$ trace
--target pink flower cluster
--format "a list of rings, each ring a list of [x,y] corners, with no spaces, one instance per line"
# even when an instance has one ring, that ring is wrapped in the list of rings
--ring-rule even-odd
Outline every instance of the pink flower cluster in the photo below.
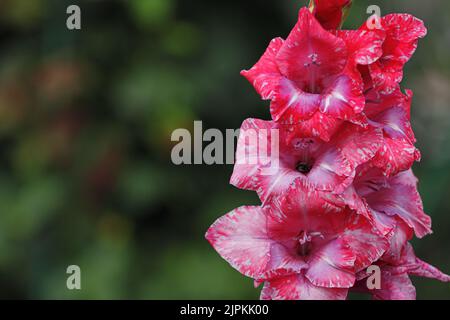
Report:
[[[411,91],[401,92],[402,68],[413,54],[419,39],[427,34],[422,21],[408,14],[391,14],[380,18],[379,28],[371,29],[366,23],[357,30],[338,30],[343,15],[335,15],[349,6],[351,1],[329,0],[300,10],[298,21],[286,40],[279,38],[272,40],[264,55],[254,67],[242,73],[252,84],[264,100],[270,100],[271,121],[247,118],[242,125],[231,183],[236,187],[257,192],[262,202],[262,206],[243,206],[218,219],[207,232],[206,237],[219,254],[241,273],[254,279],[256,285],[263,284],[261,299],[345,299],[350,290],[367,292],[377,299],[415,299],[415,289],[409,276],[416,275],[450,282],[450,277],[416,257],[409,241],[414,235],[419,238],[431,233],[431,219],[424,211],[411,166],[420,156],[410,122]],[[377,265],[381,271],[381,289],[369,290],[366,285],[367,267]],[[273,146],[274,138],[280,152],[261,152],[260,146]],[[263,131],[272,134],[257,134]]]

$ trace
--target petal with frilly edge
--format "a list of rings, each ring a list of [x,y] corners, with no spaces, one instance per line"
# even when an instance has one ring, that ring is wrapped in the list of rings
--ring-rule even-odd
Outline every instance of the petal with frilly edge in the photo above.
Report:
[[[324,79],[341,73],[347,62],[347,51],[344,41],[323,29],[307,8],[302,8],[299,13],[298,22],[286,40],[278,53],[276,58],[279,69],[285,77],[309,88],[309,91],[315,91],[314,87]]]
[[[301,257],[294,255],[273,238],[267,231],[267,214],[266,210],[271,210],[271,207],[265,209],[260,207],[245,206],[234,210],[226,215],[218,219],[208,230],[206,234],[206,238],[221,256],[234,268],[246,276],[251,277],[257,280],[263,280],[299,272],[307,266]]]
[[[355,273],[354,271],[355,255],[343,239],[338,239],[328,243],[313,253],[311,257],[307,260],[309,266],[305,274],[306,278],[313,284],[317,286],[329,288],[350,288],[355,283]]]
[[[245,206],[234,210],[226,215],[218,219],[208,230],[205,237],[221,256],[234,268],[246,276],[254,278],[258,278],[267,271],[267,267],[270,260],[270,253],[271,245],[274,243],[267,233],[266,226],[266,216],[262,209],[258,207]]]
[[[417,47],[418,39],[424,37],[427,32],[425,27],[422,21],[409,14],[390,14],[381,18],[381,24],[386,33],[386,38],[383,44],[383,55],[379,60],[369,66],[374,85],[377,89],[385,93],[393,92],[401,81],[403,77],[403,67],[408,60],[412,57]]]
[[[423,212],[423,205],[420,196],[415,187],[397,184],[398,185],[393,185],[389,188],[384,188],[368,196],[367,201],[370,207],[389,216],[396,216],[403,220],[409,227],[413,228],[418,238],[422,238],[426,235],[431,233],[431,218]]]
[[[377,29],[370,31],[363,27],[358,30],[336,30],[335,34],[345,41],[348,51],[350,55],[349,64],[355,67],[357,64],[362,65],[368,65],[373,63],[381,57],[383,53],[382,47],[385,37],[385,31]]]
[[[284,40],[280,38],[276,38],[271,41],[265,53],[254,67],[247,71],[245,70],[240,73],[255,87],[255,88],[264,100],[269,100],[273,98],[275,90],[277,87],[279,82],[282,77],[276,63],[275,58],[284,42]]]
[[[381,289],[377,290],[378,289],[370,290],[371,294],[375,300],[416,300],[416,292],[415,288],[407,274],[392,274],[388,271],[382,271],[381,276]]]
[[[345,120],[350,120],[357,114],[362,112],[365,104],[365,100],[362,91],[362,85],[359,79],[352,78],[347,75],[342,74],[334,79],[327,87],[327,88],[321,97],[320,112]]]
[[[374,156],[373,164],[379,168],[383,169],[384,173],[388,176],[392,176],[402,171],[407,170],[412,166],[415,161],[419,161],[421,157],[420,153],[409,141],[402,139],[396,139],[385,136],[383,144],[375,157]]]
[[[261,300],[345,300],[349,289],[339,288],[328,288],[318,287],[314,285],[301,274],[278,278],[265,282],[264,286],[261,293]]]

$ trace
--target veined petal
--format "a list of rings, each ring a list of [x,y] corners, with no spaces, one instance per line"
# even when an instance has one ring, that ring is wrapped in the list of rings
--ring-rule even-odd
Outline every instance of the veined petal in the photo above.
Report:
[[[321,95],[305,92],[298,87],[294,82],[283,77],[279,82],[270,108],[273,120],[276,121],[280,121],[283,123],[294,124],[310,119],[318,109],[321,101]]]
[[[383,53],[382,46],[386,35],[385,34],[384,30],[374,29],[376,30],[368,30],[364,27],[357,30],[336,30],[336,35],[345,41],[349,54],[350,54],[349,63],[356,67],[357,64],[366,65],[373,63],[381,57]]]
[[[345,240],[345,241],[355,256],[355,263],[354,267],[356,273],[365,268],[366,268],[379,259],[384,253],[388,249],[389,243],[386,238],[382,236],[379,232],[364,216],[353,213],[348,218],[346,227],[340,237]]]
[[[208,230],[205,237],[221,256],[234,268],[246,276],[258,279],[267,271],[267,267],[270,261],[270,253],[271,247],[274,242],[267,234],[266,223],[266,216],[263,210],[259,207],[244,206],[234,210],[226,215],[218,219]]]
[[[284,40],[280,38],[276,38],[271,41],[266,51],[254,67],[247,71],[247,70],[242,71],[241,73],[255,88],[264,100],[268,100],[273,98],[277,86],[282,77],[276,63],[275,58],[284,42]]]
[[[305,85],[309,85],[311,91],[314,91],[313,87],[327,77],[339,74],[344,68],[347,62],[347,50],[343,40],[324,30],[307,8],[302,8],[299,13],[298,22],[288,37],[278,53],[277,58],[278,67],[282,74],[289,79]]]
[[[388,176],[392,176],[401,171],[407,170],[411,167],[414,162],[420,160],[420,152],[408,141],[404,139],[394,139],[385,135],[383,144],[377,154],[373,160],[373,164],[379,168],[383,169],[384,173]]]
[[[320,112],[345,120],[350,120],[357,114],[363,112],[365,101],[362,91],[362,83],[356,79],[351,78],[346,75],[340,75],[333,80],[333,83],[328,86],[322,97],[320,107]]]
[[[326,288],[318,287],[314,285],[302,275],[298,274],[274,279],[266,282],[261,293],[261,300],[345,300],[349,289],[337,288]]]
[[[354,253],[342,239],[337,239],[330,242],[314,252],[308,262],[309,266],[304,276],[313,284],[320,287],[333,288],[349,288],[353,286],[355,279],[354,265],[356,257]]]
[[[377,211],[390,216],[397,216],[405,222],[409,226],[414,229],[417,237],[421,238],[431,233],[431,218],[423,212],[423,207],[421,199],[415,187],[403,185],[393,185],[392,187],[379,190],[368,196],[367,201],[370,207]]]
[[[388,271],[382,271],[381,276],[381,290],[370,290],[375,300],[416,300],[416,292],[415,288],[407,274],[392,274]]]

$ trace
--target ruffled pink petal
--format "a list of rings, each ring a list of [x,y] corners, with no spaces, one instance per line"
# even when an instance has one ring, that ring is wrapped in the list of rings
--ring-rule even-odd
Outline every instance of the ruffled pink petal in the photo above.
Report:
[[[328,235],[338,235],[340,231],[344,228],[345,220],[343,209],[335,205],[333,195],[320,192],[313,188],[304,181],[297,179],[283,196],[270,204],[273,210],[268,211],[267,227],[270,236],[275,239],[289,241],[297,236],[301,230],[325,233]]]
[[[369,127],[365,129],[355,125],[349,124],[345,124],[340,129],[338,133],[333,137],[332,142],[336,147],[340,149],[345,158],[349,161],[351,165],[355,168],[364,163],[370,160],[374,157],[381,146],[383,141],[382,131],[374,127]]]
[[[325,114],[317,112],[309,120],[299,121],[292,125],[291,119],[288,118],[287,122],[287,126],[290,126],[292,128],[292,132],[291,136],[296,137],[296,136],[307,137],[316,137],[328,142],[334,134],[338,131],[340,127],[344,120],[337,119]]]
[[[389,247],[381,259],[383,261],[389,264],[394,265],[398,264],[404,254],[405,247],[407,246],[409,240],[411,240],[413,236],[413,229],[397,217],[389,217],[383,214],[380,215],[386,219],[390,219],[394,225],[391,234],[389,238]]]
[[[355,256],[355,265],[354,263],[355,273],[369,266],[380,258],[388,248],[389,244],[386,238],[382,236],[376,228],[370,224],[368,220],[361,215],[353,213],[349,215],[346,228],[341,236],[345,241]]]
[[[234,268],[243,274],[253,278],[259,282],[273,278],[300,272],[308,266],[303,258],[288,248],[281,242],[283,239],[273,238],[267,231],[267,210],[272,210],[271,206],[265,209],[258,207],[245,206],[234,210],[228,214],[218,219],[209,229],[206,234],[206,238],[221,256]]]
[[[412,166],[414,162],[420,160],[420,152],[408,141],[404,139],[395,139],[385,136],[384,138],[384,142],[377,154],[373,160],[373,164],[379,168],[383,169],[385,175],[390,176],[394,175],[399,172],[407,170]]]
[[[279,82],[282,77],[276,63],[275,58],[284,42],[284,40],[280,38],[276,38],[271,41],[266,51],[256,65],[247,71],[245,70],[240,73],[255,87],[255,88],[264,100],[272,99]]]
[[[404,139],[412,145],[415,143],[415,138],[409,121],[406,114],[403,109],[397,107],[393,107],[381,113],[372,119],[373,121],[379,125],[383,130],[388,137],[395,139]]]
[[[277,58],[278,67],[282,74],[287,78],[298,83],[308,86],[311,92],[315,91],[314,87],[324,79],[331,76],[339,74],[344,68],[347,62],[347,51],[344,41],[323,29],[307,8],[302,8],[299,13],[298,22],[288,37],[278,53]]]
[[[305,92],[298,87],[294,82],[286,78],[282,78],[279,82],[277,87],[275,96],[270,107],[273,120],[276,121],[280,121],[283,123],[294,124],[310,119],[315,114],[319,107],[321,100],[321,95]]]
[[[335,78],[331,84],[327,88],[321,98],[320,105],[320,112],[345,120],[350,120],[364,109],[365,101],[362,91],[362,84],[359,79],[355,79],[343,74]]]
[[[271,279],[298,273],[307,268],[308,266],[303,258],[295,254],[295,252],[281,243],[276,242],[271,245],[269,256],[271,256],[265,272],[259,277],[259,281],[269,280]]]
[[[293,167],[288,167],[282,158],[288,158],[292,157],[289,151],[284,150],[284,139],[281,137],[282,133],[277,124],[271,121],[265,121],[257,119],[247,119],[242,124],[238,141],[235,164],[230,183],[235,186],[247,190],[253,190],[257,192],[263,202],[266,202],[272,194],[278,194],[287,189],[294,179],[301,176],[300,172],[295,171]]]
[[[373,63],[381,57],[383,53],[382,47],[385,37],[385,31],[377,29],[371,30],[367,30],[365,23],[359,30],[336,30],[336,35],[345,41],[348,51],[350,55],[349,60],[349,64],[353,64],[354,68],[357,64],[364,65],[368,65]]]
[[[381,91],[386,93],[393,92],[399,82],[401,82],[403,75],[403,65],[411,58],[417,47],[418,39],[426,36],[426,29],[422,21],[408,14],[390,14],[381,19],[382,26],[386,33],[386,38],[383,44],[383,56],[376,62],[369,66],[373,81],[375,87]]]
[[[407,225],[414,229],[417,237],[421,238],[431,233],[431,218],[423,212],[423,206],[420,196],[415,187],[402,185],[394,185],[390,188],[385,188],[371,194],[367,199],[369,206],[375,210],[383,213],[389,216],[397,216],[403,220]]]
[[[206,234],[206,238],[219,254],[234,268],[246,276],[254,278],[259,278],[267,271],[267,267],[270,261],[270,253],[271,247],[274,242],[267,234],[265,212],[259,207],[244,206],[234,210],[228,214],[218,219],[208,230]]]
[[[298,275],[293,275],[270,280],[265,283],[261,293],[261,300],[345,300],[349,289],[335,288],[324,288],[315,286],[299,273]]]
[[[396,49],[395,42],[406,43],[414,42],[421,38],[425,37],[427,33],[427,29],[424,25],[423,21],[409,14],[388,14],[382,18],[382,25],[387,34],[386,39],[387,43],[384,44],[384,50],[391,52]],[[395,58],[400,59],[405,62],[408,60],[408,53],[411,57],[412,52],[403,52],[403,53],[395,56]]]
[[[408,274],[423,277],[434,279],[444,282],[450,282],[450,276],[445,274],[433,266],[417,258],[411,245],[408,243],[403,251],[403,255],[400,260],[395,267],[396,272],[407,272]]]
[[[305,274],[306,278],[313,284],[320,287],[335,288],[349,288],[354,285],[355,280],[354,265],[356,257],[352,250],[347,245],[343,239],[337,239],[325,245],[312,254],[308,261],[309,266]]]
[[[392,185],[400,185],[409,186],[417,188],[418,180],[418,179],[414,174],[411,168],[410,170],[403,171],[391,178],[390,177],[389,183]]]
[[[382,271],[381,278],[381,289],[377,290],[378,289],[370,290],[371,294],[375,300],[416,300],[416,292],[415,288],[407,274],[392,274],[388,271]]]
[[[309,183],[313,185],[316,189],[326,191],[334,191],[337,193],[344,191],[352,181],[352,175],[353,171],[350,163],[338,148],[331,148],[325,150],[320,154],[313,167],[305,179]]]

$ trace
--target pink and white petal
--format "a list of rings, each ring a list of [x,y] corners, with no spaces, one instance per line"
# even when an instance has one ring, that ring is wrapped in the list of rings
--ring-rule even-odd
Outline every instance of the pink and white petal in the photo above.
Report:
[[[403,185],[407,186],[414,187],[416,188],[418,184],[418,179],[414,174],[411,168],[410,170],[403,171],[393,177],[389,179],[389,184],[395,187],[397,185]]]
[[[258,185],[256,190],[261,200],[264,204],[270,201],[274,197],[278,196],[285,193],[296,179],[304,179],[303,175],[297,171],[293,170],[290,168],[274,167],[273,169],[269,169],[265,171],[258,175],[257,181]]]
[[[365,218],[361,215],[351,212],[347,221],[347,226],[340,237],[345,240],[345,241],[355,256],[355,272],[358,272],[363,269],[366,268],[379,259],[384,253],[388,249],[389,243],[385,237],[381,235],[377,229]]]
[[[353,252],[342,239],[337,239],[330,242],[312,253],[308,260],[309,267],[304,276],[313,284],[320,287],[333,288],[348,288],[352,287],[355,281],[354,265],[356,257]]]
[[[217,220],[208,230],[205,237],[220,255],[234,268],[246,276],[258,279],[267,271],[267,266],[270,261],[270,255],[271,245],[275,242],[267,235],[266,222],[266,216],[262,208],[258,207],[245,206],[234,210]]]
[[[321,98],[319,94],[313,94],[302,91],[294,82],[283,77],[279,82],[270,107],[271,114],[274,121],[279,121],[283,123],[294,124],[310,119],[319,108]]]
[[[313,230],[326,233],[336,235],[343,229],[343,209],[335,204],[334,195],[330,193],[323,193],[316,190],[303,180],[297,180],[289,189],[284,196],[271,203],[271,208],[268,212],[267,228],[270,236],[275,239],[284,239],[287,241],[297,236],[301,230]]]
[[[297,136],[306,137],[315,137],[319,138],[324,141],[328,142],[334,134],[338,131],[340,127],[344,120],[337,119],[325,114],[318,112],[316,112],[311,119],[299,122],[292,125],[296,129],[292,131],[293,135]]]
[[[360,214],[370,221],[375,222],[370,209],[364,198],[357,193],[355,188],[353,184],[352,184],[341,194],[338,196],[339,202],[337,202],[339,206],[347,206],[358,214]]]
[[[388,14],[382,18],[382,24],[387,33],[387,37],[388,37],[396,41],[407,43],[412,42],[420,38],[425,37],[427,33],[427,29],[424,25],[423,21],[411,15],[407,14]]]
[[[311,283],[302,275],[298,274],[285,277],[278,278],[265,282],[264,286],[261,293],[261,300],[345,300],[349,289],[333,288],[323,288],[315,286]]]
[[[416,300],[416,290],[409,277],[406,273],[400,274],[392,274],[388,271],[382,271],[381,280],[381,289],[370,290],[375,300]]]
[[[357,64],[366,65],[373,63],[383,55],[382,47],[385,37],[385,32],[381,29],[367,30],[365,23],[359,30],[337,30],[336,35],[345,41],[350,56],[349,60],[356,66]]]
[[[284,40],[280,38],[275,38],[270,43],[266,51],[258,62],[249,70],[243,70],[241,73],[255,88],[264,100],[272,99],[277,88],[278,84],[282,77],[276,63],[275,58],[283,44]]]
[[[353,167],[338,148],[331,148],[329,149],[325,149],[320,153],[307,177],[307,181],[312,185],[319,190],[336,192],[337,194],[343,192],[351,184],[354,174]]]
[[[378,60],[378,61],[370,65],[369,66],[370,73],[372,80],[374,88],[378,90],[383,94],[390,94],[395,92],[403,78],[403,67],[400,63],[382,60]]]
[[[396,222],[395,218],[389,216],[381,212],[375,211],[377,210],[370,209],[370,221],[376,228],[380,233],[388,239],[388,238],[392,237],[393,233],[393,229],[394,231],[396,227]]]
[[[389,239],[389,249],[385,253],[381,259],[382,261],[392,265],[397,265],[401,262],[404,255],[405,249],[408,243],[408,241],[412,239],[414,233],[412,228],[407,225],[400,218],[394,217],[389,217],[383,214],[379,214],[385,217],[385,219],[389,219],[395,223],[395,226],[393,227],[391,235]]]
[[[403,139],[395,139],[385,136],[384,138],[384,142],[377,154],[373,159],[373,163],[376,167],[383,169],[385,176],[392,176],[402,171],[410,169],[414,162],[420,160],[420,152],[409,142]]]
[[[399,85],[396,85],[395,90],[390,93],[383,93],[372,88],[369,91],[365,92],[366,102],[366,106],[364,110],[365,114],[371,119],[375,117],[379,114],[385,111],[395,107],[402,108],[407,116],[409,121],[410,117],[410,113],[411,97],[412,93],[408,90],[405,90],[406,94],[403,93]]]
[[[343,70],[347,62],[347,52],[345,44],[343,40],[324,30],[307,8],[302,8],[299,13],[298,22],[284,43],[277,56],[277,61],[279,69],[283,75],[289,79],[313,88],[324,79],[338,74]]]
[[[387,136],[393,139],[403,139],[407,141],[411,144],[414,144],[416,141],[414,135],[408,116],[405,111],[403,107],[392,107],[388,109],[371,118],[372,121],[378,124],[383,130]]]
[[[415,187],[403,185],[396,185],[395,187],[382,189],[373,193],[367,197],[367,201],[370,207],[389,216],[396,216],[403,220],[409,227],[413,228],[417,237],[421,238],[428,234],[432,233],[431,228],[431,218],[423,212],[423,205],[420,196]]]
[[[333,138],[331,142],[333,144],[340,149],[345,158],[349,161],[354,168],[370,160],[374,157],[381,146],[383,141],[383,136],[381,130],[371,126],[365,129],[355,125],[349,124],[345,124],[340,129],[338,133]]]
[[[417,258],[416,261],[417,268],[409,272],[409,274],[416,276],[424,277],[438,280],[442,282],[450,282],[450,276],[444,273],[435,267]]]
[[[270,260],[267,266],[267,270],[260,278],[261,281],[268,280],[275,278],[292,274],[297,274],[308,267],[307,263],[306,263],[302,257],[293,253],[294,251],[284,245],[280,243],[275,243],[271,245],[270,252]]]
[[[406,271],[411,275],[429,278],[438,280],[444,282],[450,282],[450,276],[445,274],[435,267],[417,258],[415,254],[411,244],[409,242],[405,248],[400,265],[396,266],[396,270]]]
[[[426,36],[426,30],[422,21],[408,14],[390,14],[381,19],[382,26],[386,33],[386,38],[383,44],[383,56],[376,62],[370,66],[370,71],[374,82],[374,86],[386,94],[395,90],[396,84],[400,83],[403,77],[403,73],[402,69],[405,63],[411,58],[417,47],[418,39]]]
[[[231,184],[241,189],[257,191],[260,197],[263,202],[267,201],[271,194],[283,191],[299,173],[285,166],[281,159],[280,155],[283,139],[280,138],[280,131],[275,123],[271,121],[265,121],[257,119],[248,119],[243,122],[240,131],[240,135],[238,140],[234,170],[230,180]],[[284,156],[289,158],[289,152]]]
[[[360,81],[353,79],[346,75],[341,75],[336,77],[324,93],[321,100],[320,107],[320,111],[325,114],[345,120],[350,120],[357,114],[363,111],[365,103],[365,99],[362,90],[362,84]]]

